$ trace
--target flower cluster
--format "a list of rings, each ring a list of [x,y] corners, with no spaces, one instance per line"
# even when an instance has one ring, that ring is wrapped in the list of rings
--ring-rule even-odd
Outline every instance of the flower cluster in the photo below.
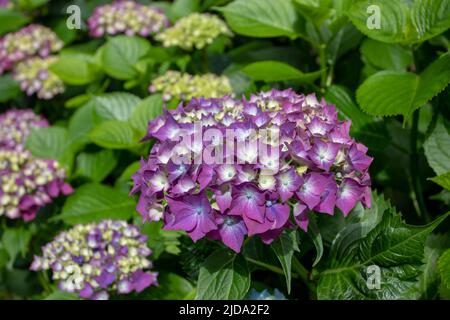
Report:
[[[58,197],[62,192],[65,196],[73,191],[71,187],[64,182],[65,176],[64,170],[58,166],[58,163],[52,160],[47,160],[35,158],[27,151],[0,149],[0,216],[4,215],[12,219],[21,218],[26,221],[33,220],[41,207],[51,202],[53,198]]]
[[[12,2],[11,4],[10,0],[0,0],[0,8],[11,8],[12,6]]]
[[[149,87],[149,91],[152,93],[157,92],[162,92],[164,101],[168,101],[174,97],[184,100],[189,100],[194,97],[217,98],[233,92],[232,88],[228,78],[225,76],[218,76],[214,74],[195,75],[169,70],[164,74],[154,79]]]
[[[39,99],[50,99],[63,92],[65,89],[63,81],[56,75],[50,71],[51,64],[55,62],[56,57],[50,56],[45,58],[37,57],[30,58],[18,64],[14,69],[13,78],[20,83],[21,90],[25,92],[29,96],[30,96],[36,93]]]
[[[334,106],[317,100],[315,95],[300,95],[291,90],[274,90],[238,100],[227,97],[216,99],[195,98],[185,105],[180,104],[176,110],[168,111],[149,123],[146,139],[156,138],[148,159],[141,161],[141,168],[133,175],[134,185],[132,193],[141,192],[137,208],[145,220],[164,220],[164,228],[168,230],[185,230],[194,241],[204,237],[220,240],[238,253],[246,236],[258,235],[266,243],[273,241],[284,229],[292,226],[290,215],[292,208],[294,221],[306,232],[311,211],[333,215],[337,206],[346,216],[359,200],[364,206],[370,206],[370,179],[368,168],[373,158],[366,156],[367,148],[349,136],[350,121],[339,121]],[[213,161],[201,159],[214,154]],[[226,131],[226,139],[221,136]]]
[[[114,35],[123,33],[130,36],[135,35],[139,35],[145,37],[159,32],[169,25],[169,21],[163,12],[158,8],[148,6],[132,1],[118,1],[112,4],[107,4],[96,8],[93,14],[88,20],[88,24],[91,36],[96,37],[100,37],[106,34]]]
[[[82,298],[95,299],[108,299],[110,291],[120,294],[127,294],[134,291],[140,292],[149,286],[157,284],[156,279],[157,273],[145,271],[152,267],[152,262],[146,258],[152,253],[146,243],[147,237],[141,234],[137,226],[130,225],[123,221],[104,220],[100,222],[83,225],[77,225],[71,229],[60,234],[51,242],[42,247],[43,257],[35,256],[31,266],[31,270],[44,270],[51,269],[53,273],[53,279],[58,281],[60,289],[67,292],[77,292]]]
[[[214,15],[208,14],[193,13],[188,16],[182,18],[173,26],[160,33],[156,36],[156,40],[161,41],[164,47],[177,46],[185,50],[202,49],[209,44],[210,44],[220,35],[232,36],[232,34],[225,23],[221,19]]]
[[[57,52],[63,47],[63,43],[56,35],[53,31],[41,25],[31,24],[14,33],[9,33],[0,39],[0,74],[7,70],[10,70],[17,63],[33,56],[47,57],[53,52]]]
[[[71,187],[64,182],[65,177],[65,173],[63,169],[59,167],[57,162],[50,160],[39,159],[32,156],[30,152],[24,149],[24,143],[32,127],[45,127],[48,125],[47,121],[43,118],[34,114],[31,110],[10,110],[0,116],[0,216],[4,215],[12,219],[22,218],[26,221],[34,219],[37,212],[40,208],[62,193],[66,195],[73,191]]]
[[[12,109],[0,115],[0,149],[19,150],[23,150],[24,144],[26,139],[29,134],[32,127],[47,127],[48,123],[46,119],[41,116],[35,114],[32,110],[28,109],[20,110],[16,109]]]

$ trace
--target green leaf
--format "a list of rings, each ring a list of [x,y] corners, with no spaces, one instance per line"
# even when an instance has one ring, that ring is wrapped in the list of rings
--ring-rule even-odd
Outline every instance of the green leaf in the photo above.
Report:
[[[124,92],[113,92],[94,97],[95,103],[95,108],[96,114],[104,120],[116,120],[127,121],[133,113],[133,112],[141,102],[142,100],[138,97],[130,93]]]
[[[58,60],[53,63],[50,68],[52,72],[56,74],[61,80],[70,85],[83,85],[88,84],[94,81],[98,78],[99,74],[99,70],[95,64],[91,62],[93,58],[87,55],[81,54],[71,55],[67,54],[65,55],[61,55]]]
[[[19,253],[23,256],[27,253],[28,249],[28,245],[31,239],[32,234],[31,231],[23,228],[7,228],[4,232],[2,238],[2,245],[4,249],[5,249],[9,256],[8,268],[12,269],[14,262],[16,258]]]
[[[118,160],[114,152],[110,150],[103,150],[96,153],[86,153],[84,152],[78,155],[76,162],[77,167],[76,170],[75,175],[82,176],[90,179],[94,182],[100,182],[106,178],[116,166],[118,162]]]
[[[102,147],[112,149],[126,149],[131,148],[137,145],[137,140],[133,131],[132,127],[126,122],[113,120],[111,121],[103,122],[95,128],[90,134],[90,138],[92,142]]]
[[[132,185],[132,181],[131,179],[132,175],[138,171],[141,165],[139,161],[135,161],[126,168],[122,173],[119,178],[117,178],[115,182],[114,187],[126,193],[130,191]]]
[[[429,300],[438,298],[439,288],[441,281],[438,268],[438,261],[439,257],[450,245],[450,237],[447,235],[435,234],[431,234],[427,239],[425,246],[423,271],[419,276],[416,286],[411,291],[411,299],[422,299]]]
[[[161,94],[156,94],[148,97],[143,100],[139,104],[134,110],[131,116],[130,120],[130,124],[142,135],[146,134],[148,123],[151,119],[152,120],[161,114],[163,109],[163,100]]]
[[[412,73],[397,71],[381,71],[371,76],[363,82],[357,91],[357,100],[363,110],[372,115],[389,116],[402,114],[407,118],[418,108],[424,105],[446,87],[450,81],[450,54],[448,53],[443,55],[431,64],[419,75]]]
[[[393,43],[403,43],[410,44],[424,41],[438,35],[446,30],[450,27],[450,3],[445,0],[399,0],[395,1],[387,0],[354,0],[348,11],[348,16],[358,29],[369,37],[379,41]],[[380,17],[380,27],[370,29],[371,25],[368,21],[375,14],[368,11],[369,6],[378,6]]]
[[[0,21],[3,21],[0,25],[0,35],[1,35],[7,32],[13,31],[24,25],[29,22],[30,19],[21,13],[22,12],[12,10],[10,9],[0,8]]]
[[[428,179],[438,184],[445,189],[450,190],[450,172],[447,172],[447,173]]]
[[[325,95],[327,102],[335,104],[338,110],[338,112],[344,116],[344,118],[352,120],[352,128],[358,130],[362,128],[366,125],[372,122],[372,118],[363,112],[361,110],[356,104],[353,99],[349,90],[344,87],[337,85],[332,85],[326,89],[327,91]]]
[[[305,18],[310,20],[317,25],[320,25],[327,18],[331,15],[332,11],[331,6],[332,0],[294,0],[294,5],[298,8],[298,12],[304,16]]]
[[[396,44],[392,44],[380,42],[372,39],[366,39],[361,46],[361,52],[364,58],[372,65],[380,69],[384,69],[399,70],[399,71],[406,70],[407,67],[413,63],[413,59],[412,52],[408,50],[400,45]]]
[[[88,184],[80,187],[67,199],[62,210],[62,214],[53,218],[56,220],[61,220],[70,225],[74,225],[80,223],[87,223],[99,221],[103,219],[116,219],[127,220],[131,218],[135,211],[135,204],[133,200],[128,197],[128,195],[110,187],[97,184]]]
[[[434,130],[424,144],[425,154],[428,162],[431,167],[438,175],[444,174],[450,171],[450,136],[443,122],[440,118]]]
[[[450,213],[441,216],[431,223],[424,226],[411,226],[404,223],[400,215],[390,206],[381,212],[381,220],[372,228],[373,224],[350,224],[339,233],[345,235],[345,241],[333,241],[326,267],[319,275],[319,279],[317,291],[318,299],[396,299],[405,298],[416,283],[416,278],[422,271],[424,252],[424,245],[427,237]],[[369,268],[379,268],[380,274],[380,288],[368,288],[369,277],[374,275]]]
[[[254,37],[278,37],[283,36],[294,37],[298,36],[296,29],[297,17],[293,4],[291,0],[280,0],[276,1],[268,0],[236,0],[224,7],[216,8],[223,13],[227,22],[233,31],[242,35]]]
[[[309,223],[308,230],[308,234],[310,237],[315,247],[316,251],[316,256],[313,263],[313,267],[315,267],[320,261],[323,255],[324,249],[322,238],[321,234],[316,221],[315,216],[312,216]]]
[[[11,75],[7,74],[0,77],[0,102],[5,102],[19,95],[21,91],[20,88],[19,84],[15,81]]]
[[[68,135],[71,140],[80,142],[81,143],[89,143],[89,134],[95,125],[95,119],[94,115],[95,105],[92,99],[78,109],[72,116],[69,121],[68,128]]]
[[[149,247],[153,251],[152,255],[156,260],[164,252],[166,252],[174,255],[178,255],[181,251],[180,246],[181,244],[179,239],[184,233],[181,231],[163,230],[163,225],[162,221],[153,221],[144,223],[141,227],[141,233],[148,236],[147,243]]]
[[[432,38],[449,29],[450,27],[450,2],[446,0],[416,0],[413,5],[411,14],[412,20],[412,24],[416,30],[416,31],[421,42]]]
[[[450,288],[450,249],[447,249],[441,256],[438,261],[438,266],[443,284],[448,288]]]
[[[250,275],[246,261],[242,255],[237,255],[226,249],[218,249],[209,256],[201,267],[197,285],[197,300],[234,300],[243,299],[247,293],[250,287]]]
[[[200,4],[200,0],[178,0],[174,1],[170,9],[172,17],[176,20],[177,20],[182,17],[189,15],[191,13],[198,11]]]
[[[158,276],[158,286],[153,286],[145,290],[145,297],[158,300],[179,300],[186,299],[195,289],[189,281],[182,277],[174,273],[168,272],[161,272]]]
[[[108,39],[107,43],[100,49],[99,58],[103,70],[111,77],[121,80],[128,80],[136,78],[139,74],[136,66],[139,60],[145,56],[150,48],[150,43],[146,40],[139,37],[121,36],[117,36]]]
[[[26,142],[26,148],[30,150],[34,156],[46,159],[52,159],[57,161],[62,165],[69,169],[71,168],[74,155],[77,149],[75,142],[69,139],[67,128],[53,126],[51,127],[40,127],[32,128]]]
[[[80,300],[79,296],[75,293],[72,293],[64,291],[59,290],[55,290],[47,296],[46,296],[44,300]]]
[[[292,80],[296,80],[303,83],[307,83],[312,82],[317,79],[321,75],[323,71],[318,71],[309,73],[305,73],[287,64],[281,62],[275,61],[262,61],[258,62],[255,62],[248,65],[243,68],[241,71],[254,80],[261,81],[271,82]]]
[[[295,230],[291,230],[280,235],[271,245],[271,247],[275,253],[282,266],[286,281],[287,290],[289,295],[291,289],[291,268],[292,258],[294,254],[294,251],[299,251],[298,243],[297,234]]]

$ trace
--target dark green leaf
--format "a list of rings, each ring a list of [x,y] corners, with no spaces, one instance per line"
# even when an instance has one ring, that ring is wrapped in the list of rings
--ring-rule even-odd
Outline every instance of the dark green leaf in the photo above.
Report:
[[[99,221],[103,219],[118,219],[127,220],[132,217],[135,211],[135,204],[133,200],[129,198],[127,194],[121,192],[110,187],[97,184],[88,184],[80,187],[69,197],[63,207],[61,215],[55,217],[56,220],[61,220],[70,225],[81,223],[87,223]]]
[[[232,299],[236,300],[244,298],[250,287],[250,275],[246,261],[242,255],[237,255],[233,253],[228,249],[219,249],[211,254],[200,268],[200,272],[197,287],[197,300],[228,300]]]
[[[112,77],[122,80],[128,80],[136,78],[138,76],[138,72],[136,68],[138,61],[146,55],[150,47],[150,43],[146,40],[138,37],[122,36],[117,36],[108,39],[108,42],[100,50],[99,55],[99,59],[102,67],[105,72]]]
[[[95,108],[96,114],[104,120],[114,120],[127,121],[130,117],[135,109],[141,102],[140,98],[130,93],[124,92],[113,92],[94,97],[95,103]]]
[[[2,238],[2,245],[4,249],[5,249],[9,256],[8,268],[12,269],[15,259],[19,253],[23,256],[27,253],[28,249],[28,245],[31,239],[32,234],[29,230],[22,228],[9,228],[4,231]]]
[[[77,169],[76,167],[75,175],[82,176],[90,179],[94,182],[99,182],[103,181],[116,166],[118,162],[118,160],[114,152],[110,150],[103,150],[96,153],[82,153],[78,155],[76,162]]]
[[[70,55],[66,54],[59,57],[58,60],[53,63],[51,67],[52,72],[54,73],[62,80],[66,83],[72,85],[83,85],[88,84],[92,82],[97,79],[99,75],[99,71],[96,65],[92,62],[93,58],[89,56],[80,54],[74,55]]]
[[[0,21],[2,22],[0,25],[0,35],[1,35],[7,32],[13,31],[26,24],[29,20],[29,18],[24,15],[20,12],[16,11],[10,9],[0,8]]]
[[[127,122],[113,120],[111,121],[103,122],[95,128],[90,134],[90,138],[92,142],[102,147],[112,149],[126,149],[131,148],[137,145],[137,139],[134,134],[133,129]]]
[[[226,6],[217,9],[224,14],[227,22],[234,32],[242,35],[256,37],[274,37],[285,36],[294,37],[298,35],[296,29],[297,16],[291,0],[279,0],[275,2],[271,0],[236,0]]]
[[[446,53],[431,64],[419,75],[413,73],[397,71],[382,71],[377,73],[365,80],[357,90],[357,99],[362,109],[368,113],[373,115],[388,116],[402,114],[407,118],[412,114],[414,110],[424,105],[446,87],[450,81],[450,54]]]
[[[294,251],[299,251],[297,234],[295,230],[291,230],[283,233],[271,244],[271,248],[273,249],[281,264],[285,275],[288,294],[290,293],[291,287],[291,268],[292,258],[294,254]]]
[[[320,273],[317,293],[319,299],[393,299],[406,298],[416,283],[416,277],[421,273],[424,253],[424,245],[427,237],[449,214],[443,215],[430,224],[423,226],[411,226],[404,223],[401,217],[392,207],[388,207],[382,214],[381,221],[372,227],[373,223],[350,224],[340,232],[342,240],[333,242],[327,268]],[[373,281],[369,277],[376,275],[377,268],[380,272],[380,288],[369,288],[368,283]]]
[[[441,120],[439,120],[434,130],[430,136],[424,144],[425,154],[427,158],[429,164],[438,175],[444,174],[450,171],[450,135]]]
[[[143,100],[139,104],[134,110],[131,116],[130,120],[130,124],[143,135],[144,135],[147,130],[148,121],[152,120],[161,114],[163,109],[163,100],[161,94],[156,94],[148,97]]]
[[[9,100],[10,99],[14,98],[20,94],[20,88],[19,84],[15,81],[11,75],[4,75],[0,77],[0,102],[5,102]]]
[[[269,82],[292,80],[296,80],[303,83],[313,82],[315,80],[321,75],[323,71],[318,71],[309,73],[305,73],[287,64],[281,62],[275,61],[262,61],[260,62],[255,62],[248,65],[243,68],[241,71],[254,80],[259,80]]]

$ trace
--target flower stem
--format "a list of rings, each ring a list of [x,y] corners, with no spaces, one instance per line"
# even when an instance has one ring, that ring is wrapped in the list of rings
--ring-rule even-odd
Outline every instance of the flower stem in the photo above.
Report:
[[[257,260],[247,257],[244,258],[249,262],[261,267],[267,269],[271,271],[279,274],[284,275],[284,271],[280,268],[263,262],[258,260]],[[292,274],[293,279],[294,278],[298,278],[298,275],[296,274]]]
[[[424,218],[426,222],[430,221],[429,215],[425,205],[425,202],[423,196],[422,187],[419,178],[420,178],[419,171],[419,156],[417,148],[418,130],[419,117],[420,113],[420,109],[416,109],[413,114],[412,124],[410,136],[410,146],[411,150],[410,157],[410,169],[412,184],[413,191],[418,204],[419,209],[418,212],[420,217]]]
[[[327,76],[326,67],[327,69],[326,53],[325,48],[327,47],[323,44],[322,43],[319,47],[319,55],[320,65],[320,69],[322,72],[321,76],[321,80],[320,85],[323,91],[326,88],[327,84]]]
[[[305,284],[309,289],[311,293],[315,294],[316,290],[316,288],[315,284],[311,281],[309,277],[310,273],[300,262],[295,256],[293,256],[292,261],[292,267],[296,272]]]

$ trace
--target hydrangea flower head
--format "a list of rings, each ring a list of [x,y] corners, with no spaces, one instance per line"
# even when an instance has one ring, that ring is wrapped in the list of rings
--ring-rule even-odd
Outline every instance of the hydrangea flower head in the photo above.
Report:
[[[229,96],[218,98],[194,98],[187,103],[182,103],[174,110],[166,110],[164,114],[149,123],[146,139],[156,139],[147,160],[142,160],[140,170],[133,176],[134,186],[132,193],[141,192],[137,208],[145,220],[163,220],[166,229],[186,231],[194,241],[206,237],[219,240],[236,252],[240,251],[243,241],[248,236],[258,236],[266,243],[270,243],[286,229],[297,225],[307,232],[310,214],[317,213],[333,215],[337,208],[346,216],[359,201],[365,206],[370,206],[370,178],[368,170],[373,159],[366,155],[368,149],[350,137],[349,132],[351,121],[338,121],[336,108],[324,100],[318,101],[314,94],[304,96],[289,89],[283,91],[273,90],[253,95],[249,98],[235,99]]]
[[[12,6],[12,2],[11,4],[10,0],[0,0],[0,8],[11,8]]]
[[[185,50],[202,49],[213,42],[219,35],[231,36],[232,34],[226,24],[217,16],[209,14],[192,13],[188,16],[184,17],[177,21],[175,25],[165,30],[157,35],[156,39],[162,42],[164,47],[176,46]]]
[[[228,78],[225,76],[218,76],[214,74],[195,75],[169,70],[164,74],[154,79],[148,90],[152,93],[157,92],[161,92],[165,101],[169,100],[176,97],[182,100],[189,100],[195,97],[217,98],[233,92],[232,88]]]
[[[37,115],[30,109],[12,109],[0,115],[0,149],[16,149],[23,150],[26,138],[27,138],[32,127],[47,127],[48,123],[46,119],[41,116]]]
[[[0,215],[13,219],[21,218],[26,221],[34,219],[39,209],[61,194],[69,194],[73,191],[70,185],[64,182],[66,176],[64,169],[60,168],[57,162],[53,160],[40,159],[33,157],[29,151],[25,150],[24,145],[32,127],[45,127],[49,124],[44,118],[36,115],[29,109],[25,110],[10,110],[0,116]]]
[[[108,299],[110,293],[125,294],[142,291],[149,286],[157,284],[157,273],[148,271],[152,267],[152,263],[148,258],[151,252],[146,243],[147,237],[141,234],[138,227],[119,220],[104,220],[100,222],[75,226],[71,229],[60,234],[42,248],[43,256],[35,256],[31,267],[32,271],[52,269],[53,280],[58,281],[59,288],[64,291],[78,293],[80,297],[90,299]]]
[[[56,57],[51,56],[44,58],[36,57],[30,58],[18,64],[14,69],[13,78],[20,83],[21,90],[25,92],[29,96],[36,94],[38,98],[48,100],[61,93],[64,92],[65,88],[63,81],[50,70],[50,65],[56,61]]]
[[[10,70],[17,63],[34,56],[38,56],[43,58],[48,56],[53,52],[59,51],[63,46],[63,42],[59,39],[55,33],[48,28],[44,26],[36,24],[31,24],[14,33],[9,33],[0,39],[0,74],[7,70]]]
[[[73,192],[72,188],[64,182],[66,176],[64,169],[60,168],[56,161],[40,159],[33,157],[28,151],[0,149],[0,216],[4,215],[12,219],[21,218],[26,221],[33,220],[40,208],[49,203],[61,194],[67,195]]]
[[[90,33],[92,37],[101,37],[106,34],[110,35],[125,34],[130,36],[135,35],[139,35],[145,37],[159,32],[168,26],[169,22],[163,11],[158,8],[144,5],[134,1],[116,1],[116,2],[97,7],[94,11],[93,15],[88,19],[88,25]]]

